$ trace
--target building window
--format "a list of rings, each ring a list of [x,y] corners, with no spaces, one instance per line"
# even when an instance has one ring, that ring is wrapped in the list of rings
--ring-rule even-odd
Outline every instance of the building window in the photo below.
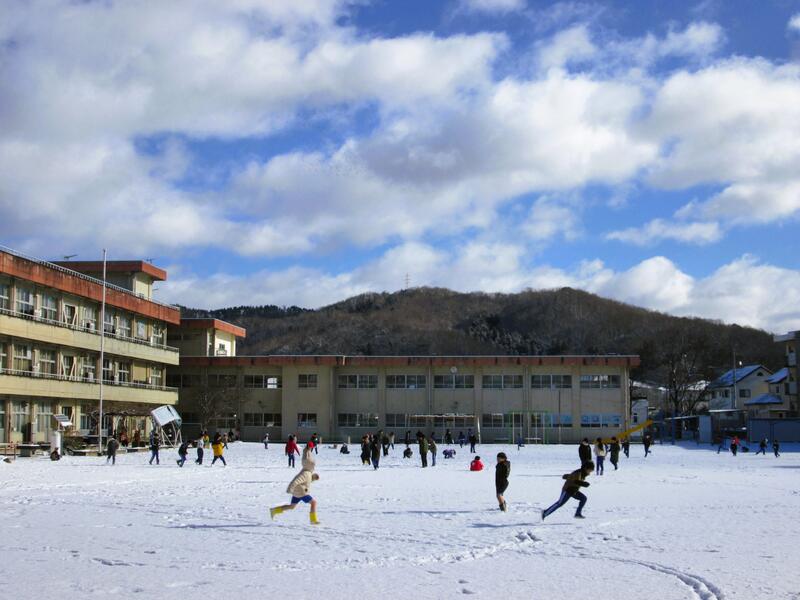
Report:
[[[14,344],[13,355],[13,367],[15,371],[32,372],[32,351],[30,345],[18,344]]]
[[[131,338],[131,317],[123,315],[119,315],[118,320],[118,325],[117,334],[121,337],[127,338]]]
[[[34,295],[30,290],[18,287],[16,290],[16,312],[32,316],[34,315]]]
[[[280,389],[282,388],[282,377],[273,375],[244,375],[244,387],[249,388]]]
[[[282,413],[264,413],[263,418],[265,427],[282,427]]]
[[[97,309],[93,306],[83,306],[83,326],[91,331],[95,331],[97,328]]]
[[[523,380],[521,375],[498,375],[484,375],[482,379],[482,387],[486,389],[518,389],[523,387]]]
[[[52,406],[49,404],[37,403],[37,432],[41,433],[50,434],[52,427]]]
[[[104,382],[114,382],[113,364],[111,360],[104,358],[102,368],[102,376]]]
[[[10,310],[10,286],[4,283],[0,283],[0,309],[5,310]]]
[[[354,389],[358,387],[358,375],[339,375],[337,380],[339,389]]]
[[[167,373],[166,378],[166,386],[174,388],[178,388],[182,387],[182,377],[180,373]]]
[[[83,356],[81,363],[81,374],[82,378],[86,381],[94,381],[96,378],[96,359],[88,356]]]
[[[317,413],[298,413],[297,422],[297,426],[300,428],[315,428],[317,425]]]
[[[282,415],[279,413],[244,413],[244,426],[271,427],[280,427],[282,424]]]
[[[378,414],[370,413],[339,413],[337,416],[337,426],[342,427],[371,428],[376,428],[379,422],[379,418]]]
[[[76,361],[74,356],[68,355],[62,355],[62,375],[67,378],[71,379],[75,377],[75,373]]]
[[[503,415],[504,419],[504,427],[511,427],[520,428],[524,426],[525,415],[521,413],[512,413]]]
[[[131,367],[130,363],[124,362],[119,362],[117,370],[117,381],[120,383],[126,383],[130,382],[130,371]]]
[[[116,333],[115,323],[115,319],[114,315],[111,311],[106,308],[103,321],[104,321],[104,329],[105,333],[112,334]]]
[[[162,387],[163,377],[163,371],[162,367],[158,366],[151,366],[150,370],[150,374],[149,381],[150,385],[158,388]]]
[[[386,427],[405,427],[406,421],[406,414],[386,414]]]
[[[504,415],[501,413],[484,413],[482,416],[482,427],[487,428],[503,428],[504,424]]]
[[[81,408],[80,423],[80,429],[86,431],[90,431],[96,428],[96,421],[92,417],[92,407],[84,404]]]
[[[77,307],[73,305],[64,304],[62,309],[63,321],[66,325],[71,326],[77,326]]]
[[[20,432],[24,432],[25,428],[29,421],[27,403],[16,401],[11,401],[11,425],[12,431]]]
[[[742,398],[750,398],[751,396],[751,390],[749,389],[739,389],[739,397]]]
[[[52,321],[56,321],[58,312],[57,307],[57,301],[55,297],[50,295],[43,295],[41,300],[40,313],[40,318]]]
[[[443,389],[470,389],[474,388],[474,375],[454,375],[438,375],[434,376],[434,388]]]
[[[426,375],[386,375],[386,389],[424,389],[426,386]]]
[[[583,389],[620,388],[620,375],[582,375],[580,379],[581,388]]]
[[[563,375],[557,374],[551,375],[548,374],[544,375],[533,375],[531,378],[531,389],[568,389],[572,387],[572,379],[571,375]]]
[[[621,415],[617,414],[601,414],[602,424],[603,427],[614,428],[620,428],[622,423]]]
[[[602,424],[602,416],[599,414],[581,414],[581,427],[586,428],[600,428]]]
[[[7,368],[8,352],[8,346],[6,342],[0,341],[0,373]],[[0,400],[0,404],[3,402]]]
[[[318,381],[317,380],[317,374],[298,374],[298,388],[303,389],[316,389]]]
[[[236,374],[208,374],[208,383],[209,387],[218,388],[236,388]]]
[[[378,375],[338,375],[338,388],[343,389],[370,389],[377,388]]]
[[[153,344],[158,345],[164,345],[165,341],[164,336],[164,327],[157,323],[154,323],[152,327],[152,336],[151,340]]]
[[[135,335],[136,333],[136,339],[146,341],[148,338],[147,327],[147,323],[140,320],[136,320],[135,324],[136,330]]]
[[[38,369],[40,374],[54,376],[57,374],[56,365],[56,355],[55,351],[49,350],[40,350],[38,353]]]

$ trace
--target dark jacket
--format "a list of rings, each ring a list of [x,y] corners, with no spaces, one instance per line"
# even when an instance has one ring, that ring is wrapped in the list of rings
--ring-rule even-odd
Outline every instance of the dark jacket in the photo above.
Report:
[[[370,452],[372,460],[379,460],[380,458],[381,444],[376,436],[370,444]]]
[[[188,454],[188,442],[185,442],[179,446],[178,452],[179,456],[184,457]]]
[[[115,438],[112,438],[108,441],[107,446],[107,451],[109,455],[115,455],[118,449],[120,444],[119,443]]]
[[[579,456],[581,463],[583,463],[591,461],[592,455],[591,445],[582,443],[579,446]]]
[[[423,437],[422,437],[418,439],[419,447],[419,451],[421,455],[423,455],[427,454],[428,450],[428,444],[427,440]]]
[[[618,442],[614,442],[609,445],[610,455],[610,459],[613,463],[618,460],[620,451],[620,445]]]
[[[566,480],[562,490],[571,495],[575,494],[582,487],[588,487],[590,484],[586,481],[581,469],[577,469],[571,473],[563,475],[562,478]]]
[[[503,485],[508,483],[508,478],[510,475],[511,466],[510,461],[507,460],[502,462],[497,463],[495,473],[495,482],[497,486]]]

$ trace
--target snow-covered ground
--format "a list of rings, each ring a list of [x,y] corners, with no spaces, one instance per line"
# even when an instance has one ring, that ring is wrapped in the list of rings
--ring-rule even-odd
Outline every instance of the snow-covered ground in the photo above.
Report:
[[[591,599],[800,599],[800,452],[784,452],[782,457],[720,454],[707,449],[656,446],[647,460],[637,445],[615,473],[610,465],[603,477],[591,476],[584,521],[573,519],[575,500],[542,523],[539,511],[558,498],[563,474],[578,466],[576,446],[479,447],[488,469],[479,473],[467,472],[468,452],[459,450],[455,460],[439,460],[436,468],[420,469],[416,460],[402,460],[399,446],[377,472],[360,465],[357,448],[348,457],[322,447],[316,463],[322,479],[311,490],[319,502],[320,527],[309,525],[307,505],[269,521],[268,507],[287,501],[286,485],[296,471],[286,468],[281,445],[234,443],[226,454],[228,465],[176,467],[174,451],[163,451],[161,466],[148,466],[145,452],[119,456],[115,468],[96,457],[67,457],[55,463],[43,458],[18,459],[12,464],[0,463],[1,598],[21,600],[47,598],[57,593],[70,597],[168,598],[172,597],[366,599],[393,596],[438,599],[474,595],[481,598]],[[504,449],[512,461],[507,513],[498,512],[494,497],[494,455]]]

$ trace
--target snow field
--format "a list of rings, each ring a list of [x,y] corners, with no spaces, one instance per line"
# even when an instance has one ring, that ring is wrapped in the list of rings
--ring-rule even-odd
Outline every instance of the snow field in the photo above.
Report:
[[[287,468],[281,445],[236,442],[226,452],[228,467],[193,464],[194,450],[184,469],[176,467],[176,451],[162,451],[160,466],[148,466],[149,453],[120,454],[113,468],[97,457],[67,457],[55,463],[41,457],[0,464],[0,522],[4,543],[0,572],[0,598],[33,599],[59,593],[89,597],[153,598],[165,595],[220,595],[237,600],[270,596],[328,600],[401,596],[563,599],[585,596],[595,599],[800,599],[800,454],[788,452],[780,457],[718,454],[714,450],[657,445],[646,460],[641,446],[633,446],[616,473],[608,462],[605,476],[591,476],[584,521],[573,519],[574,499],[542,523],[539,512],[558,498],[564,474],[578,467],[577,446],[479,446],[479,453],[487,467],[482,473],[468,473],[469,452],[458,448],[455,460],[442,460],[440,446],[437,466],[421,470],[417,457],[404,461],[400,444],[377,470],[361,466],[356,446],[349,456],[321,447],[316,463],[321,479],[312,486],[322,525],[309,525],[307,504],[269,520],[268,508],[289,501],[284,489],[297,470]],[[498,511],[494,495],[494,456],[503,449],[512,461],[507,514]]]

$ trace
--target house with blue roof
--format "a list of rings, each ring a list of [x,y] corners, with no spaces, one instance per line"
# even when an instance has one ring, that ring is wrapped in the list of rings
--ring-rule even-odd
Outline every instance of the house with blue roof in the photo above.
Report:
[[[709,412],[718,414],[731,413],[745,413],[748,409],[746,403],[769,393],[769,385],[766,380],[774,374],[771,370],[760,364],[735,367],[710,383],[707,389],[709,396]]]
[[[783,344],[785,349],[785,368],[776,373],[781,375],[781,380],[770,384],[771,392],[783,398],[784,403],[788,404],[786,417],[797,417],[800,412],[800,397],[798,393],[798,383],[800,379],[800,367],[798,359],[798,351],[800,351],[800,331],[793,331],[782,335],[776,335],[773,341]]]

